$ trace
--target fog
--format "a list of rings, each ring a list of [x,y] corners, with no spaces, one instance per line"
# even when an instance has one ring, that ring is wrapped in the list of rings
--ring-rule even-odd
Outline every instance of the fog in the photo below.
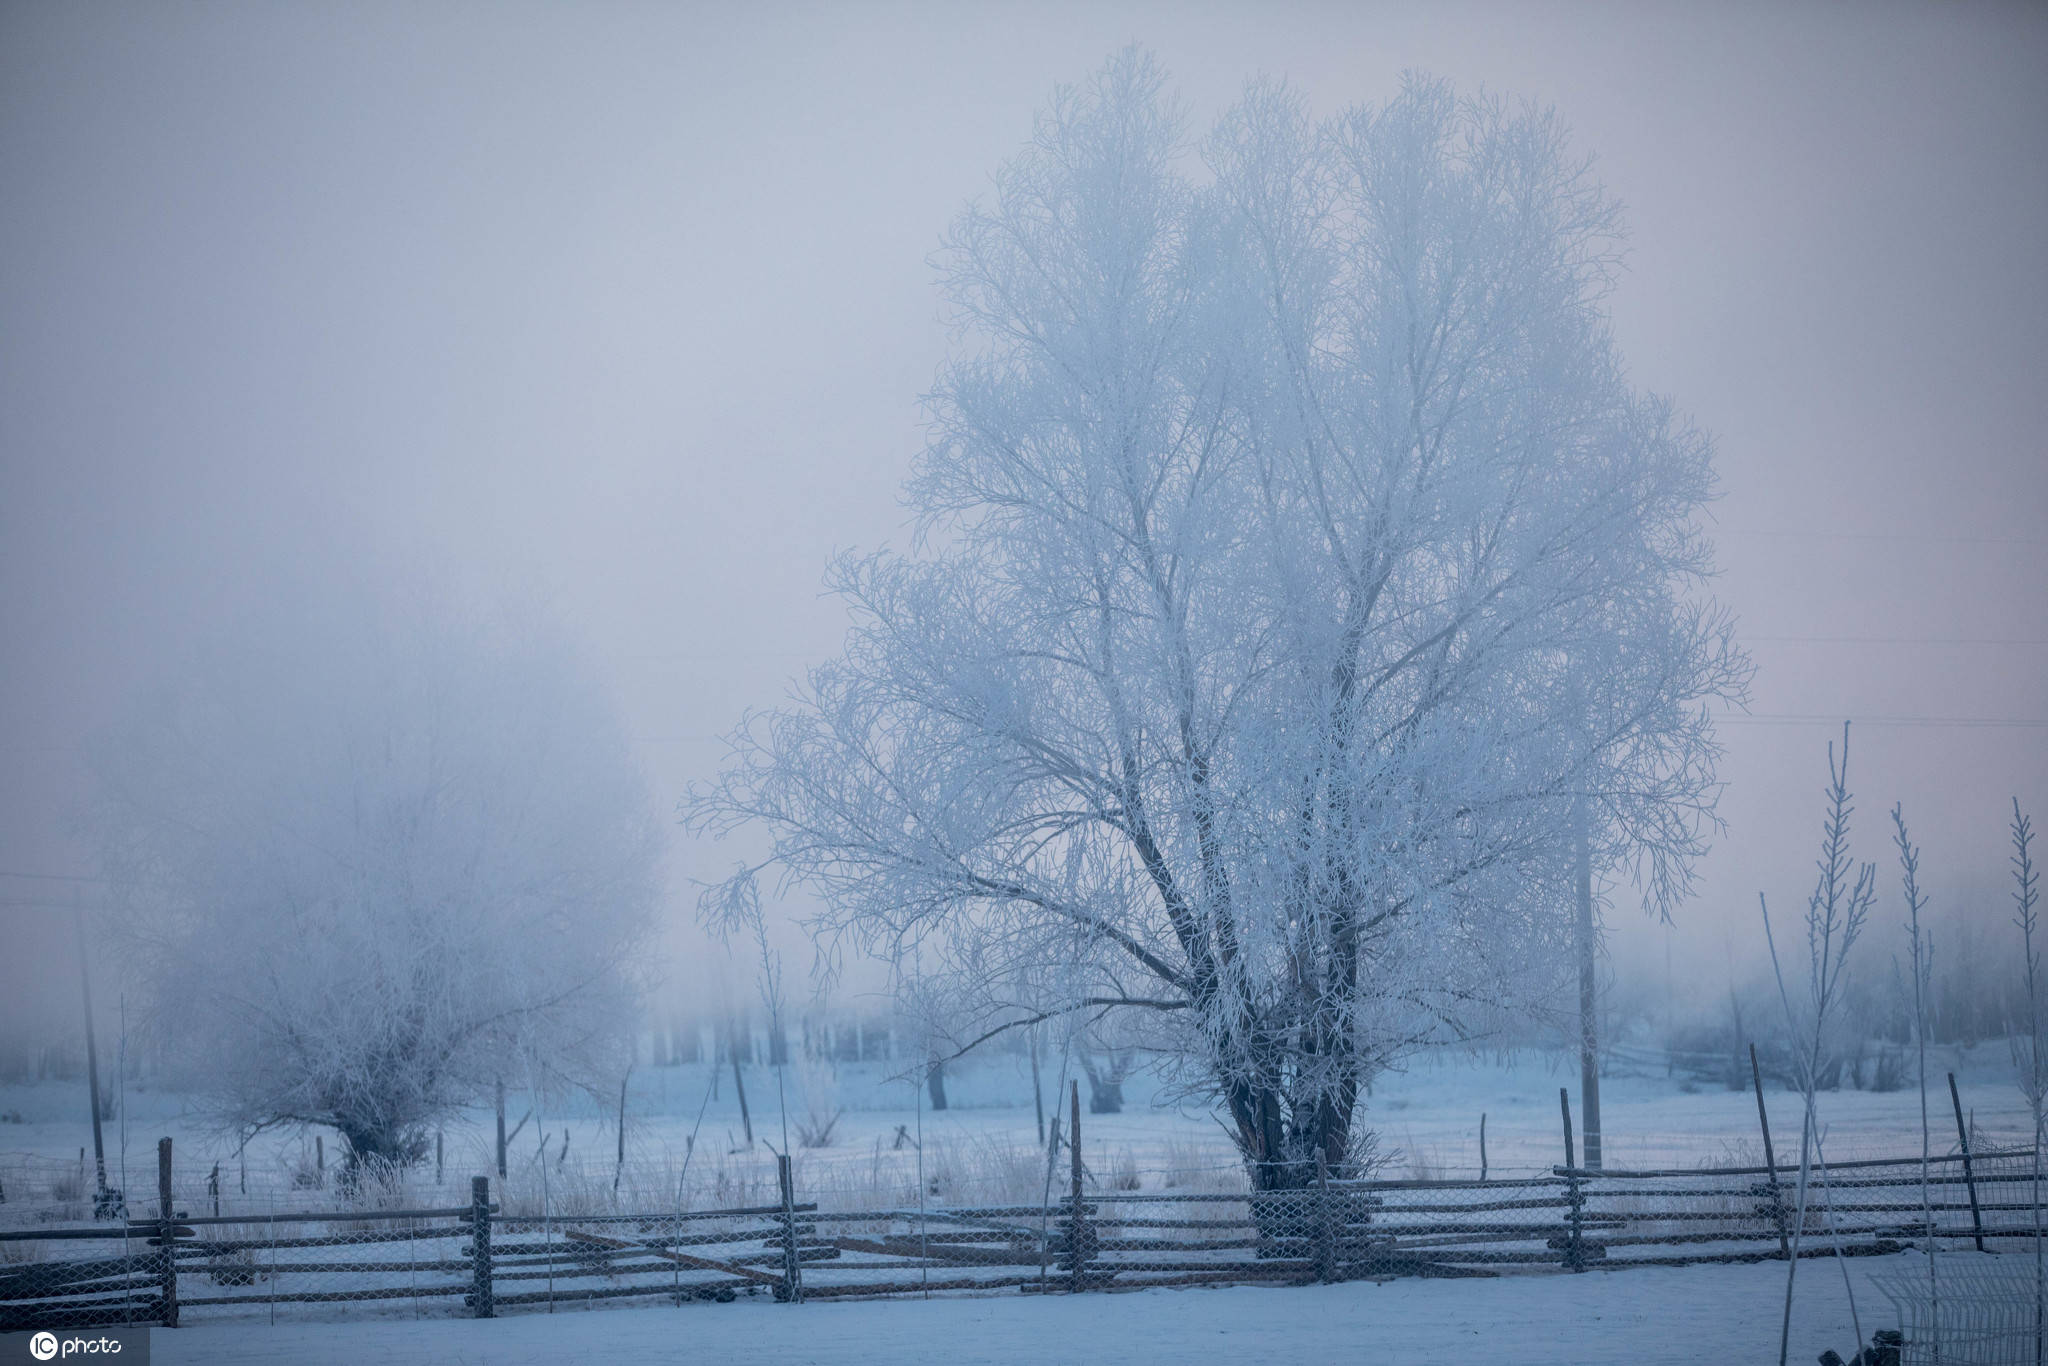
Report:
[[[1134,38],[1159,54],[1201,124],[1260,72],[1295,80],[1320,109],[1388,97],[1406,68],[1556,106],[1628,215],[1630,264],[1610,306],[1635,383],[1671,396],[1718,440],[1720,585],[1757,665],[1750,716],[1727,718],[1723,835],[1668,937],[1615,895],[1615,968],[1711,993],[1757,954],[1756,892],[1791,907],[1809,890],[1830,727],[1854,719],[1862,858],[1886,860],[1880,813],[1905,801],[1937,907],[2002,897],[2009,803],[2048,807],[2048,174],[2048,14],[2033,6],[653,6],[7,5],[0,22],[0,755],[0,1030],[71,1009],[67,904],[97,895],[75,815],[86,794],[85,743],[192,645],[265,600],[271,584],[425,563],[470,594],[536,596],[583,638],[621,704],[661,810],[718,766],[720,733],[836,648],[847,618],[819,586],[832,551],[909,543],[899,493],[946,336],[927,258],[950,219],[1029,133],[1034,109]],[[672,830],[665,925],[679,993],[705,981],[691,880],[721,875],[734,854]],[[1888,889],[1876,916],[1885,932],[1903,913]]]

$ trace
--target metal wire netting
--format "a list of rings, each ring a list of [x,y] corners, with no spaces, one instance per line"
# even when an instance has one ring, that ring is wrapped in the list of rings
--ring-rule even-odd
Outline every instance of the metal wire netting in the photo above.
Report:
[[[92,1200],[8,1206],[0,1237],[0,1328],[358,1313],[489,1316],[505,1310],[639,1297],[680,1303],[755,1295],[783,1300],[944,1292],[1069,1293],[1154,1285],[1305,1283],[1412,1276],[1451,1277],[1893,1252],[1908,1246],[2018,1250],[2036,1235],[2031,1151],[1999,1151],[1933,1161],[1924,1186],[1918,1158],[1842,1163],[1809,1172],[1802,1211],[1796,1169],[1755,1166],[1597,1172],[1568,1168],[1502,1179],[1339,1180],[1311,1167],[1251,1171],[1239,1163],[1140,1167],[1122,1149],[1050,1147],[992,1164],[953,1164],[932,1150],[911,1165],[878,1166],[871,1186],[849,1188],[836,1167],[809,1184],[800,1163],[781,1157],[773,1184],[722,1187],[744,1198],[702,1207],[704,1188],[675,1181],[663,1200],[630,1186],[562,1181],[499,1199],[489,1179],[443,1185],[434,1203],[403,1205],[420,1184],[365,1181],[291,1192],[321,1208],[277,1208],[280,1192],[225,1191],[215,1169],[194,1176],[165,1169],[146,1203],[131,1193],[126,1217],[92,1218]]]
[[[2044,1351],[2044,1320],[2048,1320],[2048,1301],[2043,1301],[2031,1257],[2020,1263],[1987,1264],[1937,1259],[1930,1275],[1885,1275],[1874,1279],[1900,1316],[1900,1366],[2022,1366],[2040,1362]]]

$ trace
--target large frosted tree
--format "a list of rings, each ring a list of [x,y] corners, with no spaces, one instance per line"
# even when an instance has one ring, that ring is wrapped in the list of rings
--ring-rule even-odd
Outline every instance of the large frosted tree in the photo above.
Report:
[[[421,1153],[434,1120],[491,1096],[495,1083],[611,1089],[628,1063],[637,1002],[636,950],[645,943],[658,890],[659,826],[611,705],[557,629],[525,612],[471,612],[416,586],[289,593],[210,642],[99,744],[93,825],[152,1026],[187,1065],[191,1082],[217,1119],[249,1130],[282,1123],[332,1126],[345,1138],[351,1161],[405,1162]]]
[[[932,437],[910,485],[927,552],[841,559],[832,577],[854,618],[843,656],[815,671],[799,704],[749,719],[720,778],[689,804],[701,830],[765,826],[773,848],[709,895],[711,913],[736,913],[771,866],[820,895],[819,931],[910,962],[985,1030],[1055,1012],[1129,1011],[1220,1103],[1258,1186],[1293,1186],[1362,1152],[1359,1101],[1374,1072],[1416,1041],[1459,1031],[1569,970],[1573,819],[1583,813],[1597,859],[1663,910],[1682,896],[1714,819],[1716,752],[1707,703],[1741,695],[1749,668],[1702,586],[1712,566],[1695,518],[1712,493],[1709,442],[1663,403],[1630,390],[1601,308],[1616,262],[1617,216],[1551,117],[1411,78],[1388,104],[1316,121],[1291,89],[1263,83],[1192,144],[1151,60],[1127,50],[1082,88],[1062,90],[1029,143],[957,222],[938,257],[962,341],[931,396]]]

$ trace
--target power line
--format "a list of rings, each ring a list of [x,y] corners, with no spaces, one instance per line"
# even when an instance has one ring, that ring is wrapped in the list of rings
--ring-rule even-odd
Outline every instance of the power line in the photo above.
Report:
[[[1948,544],[1989,545],[2009,545],[2040,548],[2048,548],[2048,541],[2034,538],[2014,537],[1945,535],[1922,533],[1824,532],[1804,530],[1779,530],[1714,527],[1712,533],[1719,535],[1778,539],[1871,541],[1888,542],[1926,542]]]
[[[107,879],[83,875],[61,874],[0,870],[0,877],[6,877],[50,881],[93,883],[105,883]]]
[[[2048,728],[2048,718],[1975,718],[1900,716],[1851,716],[1810,714],[1730,713],[1716,718],[1720,723],[1740,725],[1786,725],[1819,724],[1839,726],[1846,720],[1857,725],[1906,728]]]
[[[621,662],[714,662],[739,659],[786,660],[807,660],[817,657],[817,652],[737,650],[713,651],[639,653],[617,656]]]
[[[2048,646],[2048,639],[2010,638],[1859,637],[1855,636],[1753,635],[1743,635],[1741,639],[1754,642],[1785,643],[1880,645],[1967,646]]]

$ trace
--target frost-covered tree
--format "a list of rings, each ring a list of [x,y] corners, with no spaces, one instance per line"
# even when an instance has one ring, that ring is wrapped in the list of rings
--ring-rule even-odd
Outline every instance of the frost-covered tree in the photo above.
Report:
[[[250,1129],[279,1124],[331,1125],[345,1137],[353,1164],[418,1157],[433,1121],[490,1095],[494,1084],[615,1086],[629,1060],[635,997],[634,951],[646,934],[658,887],[659,826],[610,704],[559,633],[535,618],[469,613],[419,590],[308,593],[258,613],[210,644],[98,744],[92,827],[116,894],[121,934],[161,1032],[220,1121]]]
[[[1552,118],[1412,78],[1388,104],[1317,122],[1288,88],[1259,84],[1193,149],[1153,62],[1127,50],[1082,88],[1061,91],[1027,146],[958,220],[938,258],[963,342],[932,395],[933,435],[910,484],[927,551],[840,559],[832,576],[854,619],[843,656],[815,671],[798,705],[749,719],[719,780],[691,798],[700,830],[765,825],[773,849],[708,897],[710,914],[749,903],[751,880],[771,865],[821,895],[818,930],[900,958],[915,944],[926,972],[981,1000],[990,1029],[1050,1012],[1124,1009],[1220,1103],[1258,1185],[1285,1187],[1347,1162],[1364,1085],[1408,1044],[1452,1030],[1569,970],[1572,811],[1582,806],[1601,865],[1630,871],[1655,907],[1675,902],[1713,825],[1715,747],[1705,701],[1740,695],[1749,667],[1700,586],[1712,566],[1693,519],[1713,489],[1707,439],[1624,381],[1601,304],[1615,265],[1617,217]]]

